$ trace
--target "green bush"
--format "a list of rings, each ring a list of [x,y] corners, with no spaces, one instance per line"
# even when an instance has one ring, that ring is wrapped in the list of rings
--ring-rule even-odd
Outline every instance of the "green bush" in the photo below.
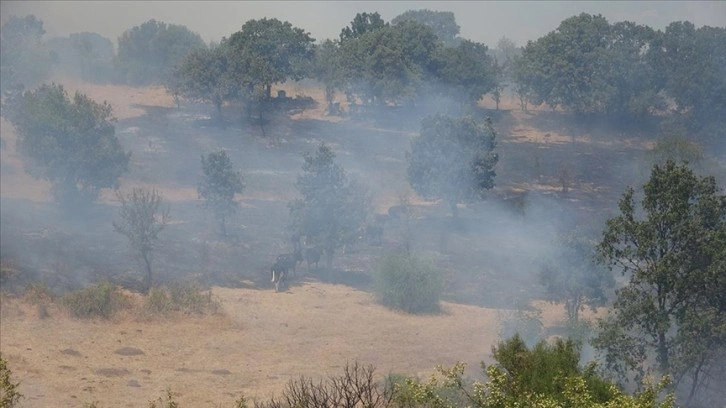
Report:
[[[375,276],[375,292],[378,302],[387,307],[409,313],[437,313],[440,309],[439,302],[443,289],[443,281],[439,273],[431,263],[422,260],[406,252],[393,252],[384,256]]]
[[[165,287],[156,287],[151,289],[145,303],[145,308],[149,313],[162,315],[174,312],[180,312],[186,314],[194,314],[201,315],[209,313],[216,313],[219,309],[220,305],[212,296],[211,290],[204,292],[197,284],[176,284]]]
[[[22,394],[17,391],[19,383],[14,383],[11,378],[12,372],[7,366],[7,361],[0,356],[0,408],[13,408],[23,396]]]
[[[63,296],[61,300],[62,305],[68,309],[72,316],[79,318],[87,318],[100,317],[105,319],[109,318],[119,310],[130,307],[130,301],[120,292],[119,288],[107,282],[103,282],[77,291],[71,292]]]

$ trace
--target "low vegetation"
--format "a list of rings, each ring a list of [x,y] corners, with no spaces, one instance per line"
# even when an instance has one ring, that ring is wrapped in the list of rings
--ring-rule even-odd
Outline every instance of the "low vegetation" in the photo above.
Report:
[[[101,283],[68,293],[61,298],[61,304],[69,311],[72,316],[79,318],[99,318],[108,319],[117,312],[130,307],[130,301],[121,292],[118,287],[107,282]]]
[[[218,301],[213,298],[211,291],[203,291],[197,284],[172,284],[166,287],[155,287],[150,290],[149,294],[145,299],[143,310],[151,315],[167,315],[171,313],[181,313],[187,315],[198,315],[213,314],[218,312],[221,306]]]
[[[436,270],[432,264],[406,251],[390,252],[383,257],[374,279],[375,283],[375,292],[378,302],[387,307],[413,314],[422,313],[437,313],[440,309],[439,301],[443,290],[443,282],[440,271]]]
[[[7,362],[0,354],[0,408],[10,408],[15,407],[23,396],[18,390],[19,383],[14,381],[12,378],[12,373],[7,364]]]

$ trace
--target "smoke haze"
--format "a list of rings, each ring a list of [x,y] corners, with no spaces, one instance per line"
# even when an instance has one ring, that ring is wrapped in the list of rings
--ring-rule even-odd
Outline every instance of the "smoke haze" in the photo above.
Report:
[[[248,20],[267,17],[287,21],[309,32],[317,41],[338,37],[341,28],[348,25],[357,12],[378,12],[387,21],[408,10],[425,9],[454,12],[462,37],[494,47],[502,35],[523,46],[529,40],[534,40],[554,29],[564,19],[580,13],[601,14],[611,22],[632,21],[662,30],[669,22],[687,20],[697,25],[722,26],[726,23],[726,2],[710,1],[556,2],[486,2],[482,1],[452,2],[399,1],[393,2],[347,1],[340,2],[312,1],[293,2],[285,1],[242,1],[147,1],[143,2],[117,1],[2,1],[0,13],[4,22],[10,15],[24,16],[31,13],[43,20],[48,38],[79,32],[96,32],[115,41],[126,30],[153,18],[167,23],[186,25],[190,30],[200,33],[206,41],[218,41],[236,31]]]

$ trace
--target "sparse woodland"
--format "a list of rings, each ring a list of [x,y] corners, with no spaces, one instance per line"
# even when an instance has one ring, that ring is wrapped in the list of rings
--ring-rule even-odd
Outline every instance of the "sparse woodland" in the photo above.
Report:
[[[314,39],[305,29],[271,17],[242,22],[240,30],[210,44],[184,26],[151,20],[129,29],[114,43],[93,32],[46,39],[43,22],[34,16],[10,16],[1,29],[2,159],[0,286],[1,315],[0,408],[44,405],[106,407],[103,394],[112,388],[137,406],[169,408],[201,403],[240,407],[709,407],[726,398],[726,179],[726,27],[696,27],[688,21],[675,21],[662,30],[584,13],[565,19],[549,33],[520,47],[504,37],[493,47],[462,37],[453,12],[410,10],[387,22],[376,12],[358,13],[334,39]],[[102,328],[128,343],[182,320],[203,327],[209,338],[195,347],[179,344],[185,333],[151,339],[176,366],[152,372],[141,349],[126,347],[115,352],[129,368],[80,367],[44,355],[42,364],[31,355],[49,349],[31,336],[52,325],[48,317]],[[479,314],[497,316],[482,334],[495,336],[473,364],[447,355],[443,362],[425,340],[434,323],[444,325],[476,307]],[[194,366],[227,361],[214,329],[236,340],[229,353],[248,352],[238,366],[260,368],[243,376],[234,370]],[[84,390],[43,389],[42,376],[76,378],[86,381]],[[450,327],[448,349],[470,356],[483,345],[452,346],[473,322]],[[199,396],[197,389],[217,380],[225,393]],[[557,304],[558,320],[545,317],[539,306]],[[83,355],[73,346],[58,346],[64,359]],[[307,348],[302,363],[285,342]],[[304,316],[324,313],[328,321],[315,326]],[[360,327],[365,318],[379,315],[380,326]],[[259,395],[266,382],[283,385],[270,394]],[[196,356],[199,347],[217,350],[214,358]],[[28,341],[8,334],[11,329],[28,330]],[[257,335],[265,347],[245,351]],[[403,345],[409,354],[380,351]],[[418,361],[433,362],[424,376]],[[114,107],[115,90],[125,98]],[[174,379],[196,374],[183,385]]]

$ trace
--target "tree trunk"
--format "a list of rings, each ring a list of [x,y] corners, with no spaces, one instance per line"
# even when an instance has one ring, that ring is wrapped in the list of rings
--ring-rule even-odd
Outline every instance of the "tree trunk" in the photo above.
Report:
[[[215,100],[214,103],[216,113],[216,117],[217,121],[221,121],[222,117],[222,113],[221,109],[222,105],[222,101],[220,100]]]
[[[658,357],[661,373],[665,374],[669,372],[669,360],[668,349],[666,341],[666,336],[665,331],[659,330],[658,335],[658,344],[657,348],[658,352]]]
[[[152,274],[148,252],[143,252],[142,255],[145,264],[146,272],[145,281],[144,286],[145,284],[144,294],[148,294],[150,290],[152,282]]]
[[[223,238],[227,236],[226,229],[226,222],[225,217],[220,217],[219,222],[220,231]]]
[[[452,216],[454,219],[458,219],[459,212],[458,210],[458,206],[456,201],[451,201],[449,202],[452,214]]]

